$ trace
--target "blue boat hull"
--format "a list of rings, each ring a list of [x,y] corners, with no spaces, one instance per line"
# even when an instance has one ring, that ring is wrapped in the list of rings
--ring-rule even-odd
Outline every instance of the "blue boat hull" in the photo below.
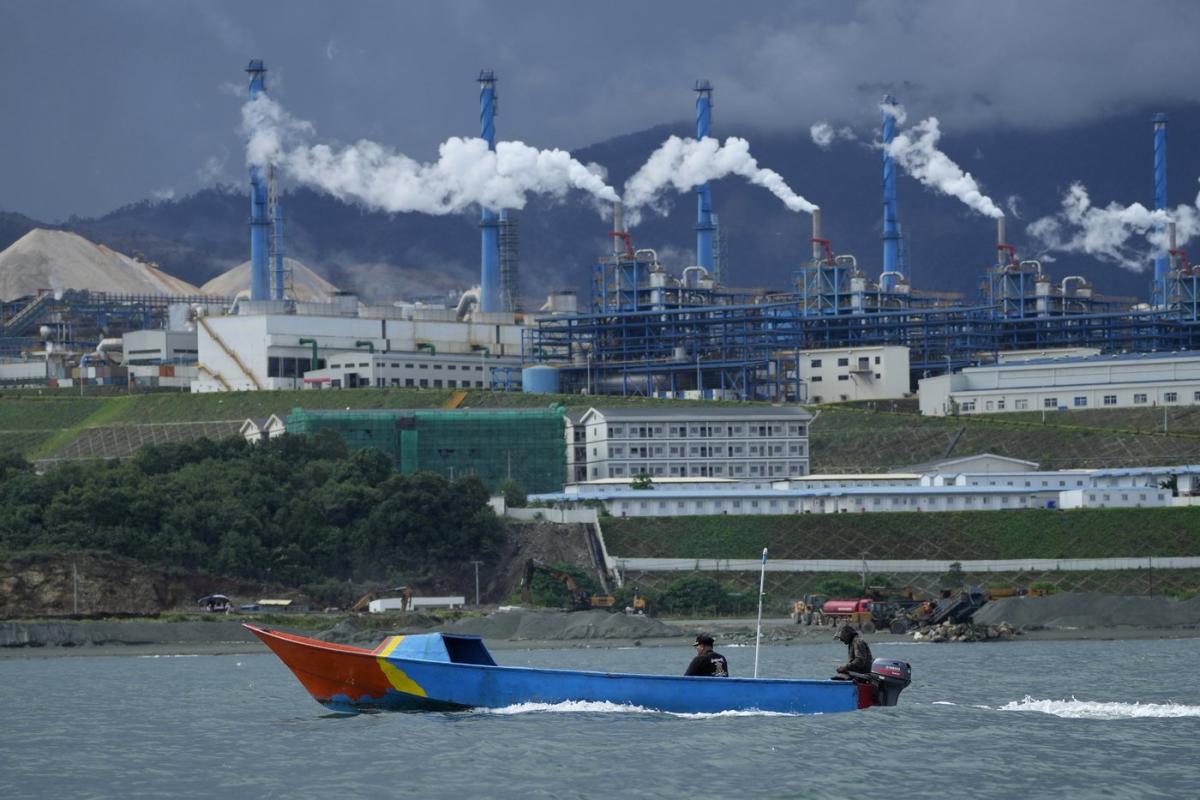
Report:
[[[279,656],[318,702],[339,713],[369,710],[442,711],[573,702],[601,702],[675,713],[716,713],[730,711],[756,711],[803,714],[851,711],[869,704],[858,684],[849,681],[694,677],[525,668],[496,665],[479,637],[433,634],[391,637],[374,650],[338,645],[246,625]]]

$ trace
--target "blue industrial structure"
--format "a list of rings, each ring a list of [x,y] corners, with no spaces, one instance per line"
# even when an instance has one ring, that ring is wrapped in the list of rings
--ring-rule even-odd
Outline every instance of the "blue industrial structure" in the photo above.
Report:
[[[268,215],[267,183],[263,164],[250,165],[250,178],[251,182],[250,201],[251,214],[250,219],[251,267],[250,300],[269,300],[268,247],[268,229],[271,224]],[[250,75],[249,84],[249,97],[252,102],[262,93],[266,91],[265,80],[266,69],[262,60],[256,59],[250,61],[246,71]]]
[[[498,214],[485,206],[481,212],[481,279],[479,309],[484,312],[496,312],[501,310],[499,233],[500,223]],[[490,150],[495,150],[495,130],[494,119],[497,112],[496,78],[493,70],[480,71],[478,79],[480,90],[480,135],[488,144]]]
[[[715,226],[710,187],[707,181],[697,187],[696,264],[704,268],[708,273],[712,273],[714,266],[714,236]],[[712,99],[712,87],[708,80],[698,80],[695,85],[696,99],[696,140],[702,140],[710,135]]]
[[[1103,297],[1080,275],[1053,281],[1037,260],[1018,260],[1016,248],[1005,240],[1005,219],[999,218],[995,263],[984,271],[978,299],[955,293],[912,289],[902,262],[903,242],[896,211],[895,162],[885,153],[883,167],[883,269],[877,281],[868,277],[852,255],[835,255],[831,243],[820,235],[820,211],[813,213],[813,260],[792,273],[790,286],[751,293],[727,289],[711,276],[670,275],[651,249],[634,249],[630,236],[619,229],[612,233],[624,244],[594,266],[590,313],[539,318],[523,339],[525,362],[555,364],[561,391],[666,396],[684,393],[750,399],[807,400],[797,369],[800,350],[896,344],[910,348],[911,380],[990,360],[1004,351],[1093,346],[1107,353],[1200,349],[1200,271],[1190,266],[1185,252],[1172,246],[1156,290],[1159,302],[1140,305],[1134,297]],[[1156,205],[1166,209],[1165,160],[1165,116],[1156,116]],[[708,253],[705,234],[712,217],[707,192],[698,189],[697,254]],[[697,83],[697,135],[707,132],[709,85]],[[882,140],[895,136],[895,118],[884,110]]]
[[[284,300],[286,286],[284,260],[284,219],[282,205],[279,200],[274,179],[274,171],[272,168],[270,202],[273,224],[270,255],[272,264],[271,297],[275,300]]]
[[[1154,144],[1154,201],[1156,210],[1165,211],[1167,207],[1167,115],[1160,113],[1153,116]],[[1155,256],[1154,269],[1154,281],[1152,289],[1152,304],[1157,307],[1165,302],[1167,276],[1169,269],[1169,257],[1164,254]]]
[[[881,285],[885,291],[891,291],[895,286],[896,278],[900,274],[900,233],[897,215],[896,174],[894,160],[887,147],[894,139],[896,122],[895,111],[898,107],[898,101],[893,97],[887,94],[881,103],[882,142],[884,146],[882,150],[883,231],[883,271],[881,277]]]

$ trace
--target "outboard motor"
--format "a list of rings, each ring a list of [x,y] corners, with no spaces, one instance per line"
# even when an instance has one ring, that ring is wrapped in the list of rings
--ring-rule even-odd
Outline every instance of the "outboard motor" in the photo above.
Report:
[[[869,680],[875,687],[875,705],[884,706],[895,706],[902,690],[911,684],[911,668],[909,663],[893,659],[875,658],[872,664]]]

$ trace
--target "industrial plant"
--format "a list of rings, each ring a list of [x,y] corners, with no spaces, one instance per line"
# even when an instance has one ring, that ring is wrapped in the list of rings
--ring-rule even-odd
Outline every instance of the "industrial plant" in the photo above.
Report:
[[[481,207],[479,284],[442,303],[397,298],[389,304],[367,305],[286,255],[281,177],[272,163],[250,167],[249,261],[199,289],[172,278],[158,267],[59,232],[34,231],[0,255],[0,382],[6,385],[75,385],[74,381],[169,386],[204,392],[306,388],[320,390],[384,387],[520,390],[529,392],[812,403],[898,398],[914,393],[923,379],[1030,358],[1071,359],[1200,349],[1200,275],[1174,242],[1156,262],[1148,299],[1105,297],[1085,275],[1053,276],[1043,265],[1016,252],[1000,215],[978,297],[917,288],[909,283],[897,198],[894,97],[881,104],[882,255],[878,271],[864,258],[840,253],[822,233],[820,208],[811,208],[811,257],[777,290],[739,289],[723,264],[718,202],[707,181],[696,187],[695,262],[673,269],[653,249],[636,246],[620,201],[612,208],[611,249],[592,265],[589,297],[554,293],[537,312],[517,310],[518,243],[517,222],[505,211]],[[1167,211],[1167,117],[1159,114],[1151,122],[1156,209]],[[480,139],[496,151],[497,76],[486,70],[479,73]],[[927,413],[978,412],[998,397],[970,406],[950,396],[968,391],[967,377],[939,390]],[[704,141],[712,129],[712,84],[695,82],[695,139]],[[246,69],[251,102],[267,93],[267,66],[254,59]],[[1188,404],[1200,397],[1200,386],[1189,387],[1151,402]],[[1083,403],[1116,404],[1101,390]],[[1031,395],[1020,402],[1040,408],[1047,398]],[[54,265],[78,261],[73,273]]]

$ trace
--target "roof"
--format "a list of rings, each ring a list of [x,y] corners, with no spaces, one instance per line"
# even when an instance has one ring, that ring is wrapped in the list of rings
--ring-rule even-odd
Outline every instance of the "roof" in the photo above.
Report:
[[[1188,351],[1175,351],[1060,357],[1033,358],[1025,360],[1017,360],[980,367],[969,367],[964,370],[985,370],[1002,369],[1007,370],[1018,369],[1029,366],[1072,366],[1114,362],[1121,363],[1187,358],[1192,359],[1200,359],[1200,351]]]
[[[918,473],[893,472],[889,473],[853,473],[831,474],[812,474],[805,476],[800,476],[784,478],[776,478],[770,479],[776,482],[796,481],[801,482],[815,482],[833,480],[885,480],[918,479],[922,476]]]
[[[704,491],[696,490],[663,488],[653,491],[617,488],[577,494],[568,494],[561,492],[530,495],[530,499],[553,501],[579,502],[585,500],[646,500],[683,499],[732,499],[769,500],[853,496],[982,496],[1056,494],[1065,489],[1058,487],[999,487],[953,486],[887,486],[783,489],[716,489]]]
[[[915,472],[922,473],[934,471],[951,471],[952,466],[971,460],[982,458],[990,458],[1016,464],[1026,465],[1036,469],[1040,464],[1036,462],[990,453],[980,453],[966,456],[929,461],[897,468],[897,472],[911,473]]]
[[[808,421],[813,415],[801,406],[734,406],[718,405],[698,401],[693,405],[681,406],[673,405],[626,407],[592,407],[587,413],[597,412],[606,419],[615,421],[634,420],[651,420],[663,418],[697,420],[705,418],[739,419],[758,418],[787,418],[799,421]]]
[[[652,485],[720,483],[741,483],[738,479],[730,478],[695,476],[666,476],[662,477],[654,476],[652,480]],[[578,482],[574,485],[584,487],[598,485],[622,485],[630,483],[634,478],[621,478],[600,478]]]
[[[1092,471],[1092,477],[1118,477],[1144,475],[1165,475],[1200,474],[1200,465],[1179,465],[1177,466],[1121,468],[1111,469],[1099,469]]]

